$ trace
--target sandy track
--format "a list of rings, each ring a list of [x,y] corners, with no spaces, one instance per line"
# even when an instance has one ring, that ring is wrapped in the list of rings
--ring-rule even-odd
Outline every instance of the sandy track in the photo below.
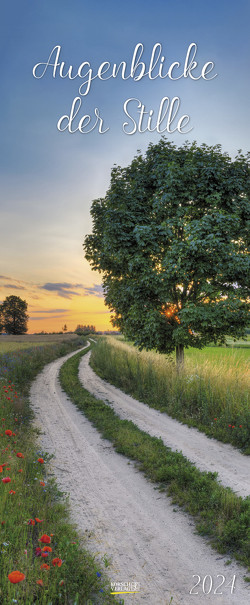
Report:
[[[58,382],[59,367],[71,354],[48,365],[32,384],[31,399],[36,416],[36,422],[45,433],[39,438],[43,450],[54,454],[52,467],[62,490],[69,493],[73,520],[77,523],[80,535],[88,537],[87,546],[101,557],[105,554],[113,559],[107,570],[112,582],[140,582],[140,594],[125,596],[125,604],[165,605],[169,603],[170,597],[174,597],[173,605],[184,605],[209,603],[246,605],[249,600],[249,588],[242,578],[244,571],[238,564],[225,565],[226,558],[214,553],[202,538],[194,534],[193,524],[188,516],[179,511],[175,512],[166,496],[158,492],[126,458],[116,453],[108,441],[102,439],[99,434],[63,393]],[[194,574],[199,574],[202,580],[207,574],[213,577],[213,592],[222,580],[217,574],[223,574],[226,579],[221,595],[217,594],[203,595],[201,584],[198,588],[199,595],[189,595],[190,590],[197,580]],[[230,595],[230,588],[225,586],[232,578],[236,573],[236,585],[234,594]]]
[[[245,497],[250,494],[250,468],[249,457],[243,455],[235,448],[229,444],[224,444],[208,437],[194,428],[189,427],[152,408],[147,405],[136,400],[97,376],[89,365],[90,351],[82,358],[79,369],[79,376],[83,386],[87,389],[96,397],[109,402],[114,410],[121,418],[131,420],[142,430],[153,436],[160,437],[167,446],[174,450],[180,451],[202,471],[218,471],[218,478],[224,486],[232,488],[239,495]]]

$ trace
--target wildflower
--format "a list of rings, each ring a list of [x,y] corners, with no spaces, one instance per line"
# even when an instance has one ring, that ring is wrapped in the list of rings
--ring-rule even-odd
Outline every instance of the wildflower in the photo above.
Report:
[[[28,524],[29,525],[35,526],[33,525],[35,525],[35,520],[29,519]]]
[[[48,546],[46,546],[42,548],[42,551],[45,552],[52,552],[52,548]]]
[[[40,547],[36,547],[35,552],[35,556],[40,556],[42,551]]]
[[[46,552],[41,552],[41,555],[43,558],[48,557],[48,553]]]
[[[19,469],[18,471],[19,473],[23,472],[23,469]]]
[[[3,468],[4,467],[0,466],[0,472],[3,472]]]
[[[232,428],[235,428],[235,425],[232,425]]]
[[[36,582],[39,586],[43,587],[43,583],[42,579],[37,580]]]
[[[45,486],[45,482],[41,481],[40,480],[40,485],[43,486]]]
[[[25,579],[25,575],[21,572],[17,570],[12,572],[8,575],[8,577],[9,581],[14,584],[23,581]]]
[[[15,455],[19,458],[24,458],[24,455],[23,454],[19,452],[20,453],[18,453]]]
[[[9,494],[12,494],[10,495],[17,493],[13,490],[11,490],[10,489]]]
[[[58,558],[54,558],[52,561],[52,563],[54,567],[56,566],[61,567],[62,563],[62,560],[61,559],[57,557]]]
[[[39,519],[40,518],[35,518],[35,520],[37,523],[41,523],[44,521]]]
[[[7,436],[12,436],[12,431],[10,430],[6,430],[5,433]]]
[[[42,464],[44,463],[44,459],[43,458],[39,458],[37,461]]]
[[[50,536],[46,535],[48,534],[43,534],[41,538],[38,540],[41,541],[43,543],[48,544],[52,541],[51,540]]]
[[[97,577],[101,577],[101,573],[100,572],[96,572]]]
[[[214,418],[215,421],[217,421],[217,418]]]
[[[2,479],[3,484],[4,483],[8,483],[11,482],[11,481],[10,477],[6,477]]]
[[[231,427],[233,425],[229,424],[228,427]]]
[[[42,569],[47,570],[51,569],[49,568],[51,567],[47,564],[45,563],[40,566],[41,571]]]
[[[64,584],[64,580],[62,580],[59,582],[59,586],[63,586]]]
[[[239,428],[242,428],[242,425],[239,425]]]

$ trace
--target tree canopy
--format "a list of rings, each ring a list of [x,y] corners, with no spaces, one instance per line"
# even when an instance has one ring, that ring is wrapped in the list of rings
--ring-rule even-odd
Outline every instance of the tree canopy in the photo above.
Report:
[[[15,335],[27,333],[27,326],[28,319],[27,310],[27,305],[26,301],[17,296],[12,295],[7,297],[0,306],[1,327],[6,333]]]
[[[180,148],[162,138],[156,145],[150,144],[145,155],[138,153],[128,167],[113,167],[111,174],[111,183],[105,198],[94,200],[92,205],[93,233],[86,236],[84,245],[85,255],[94,269],[102,273],[106,305],[113,311],[112,323],[141,348],[154,349],[169,354],[176,348],[177,361],[182,364],[184,347],[191,346],[201,348],[209,342],[224,343],[226,334],[235,337],[242,336],[247,322],[247,281],[249,273],[248,241],[250,179],[249,154],[245,156],[240,152],[233,162],[227,153],[222,153],[220,145],[211,146],[186,143]]]

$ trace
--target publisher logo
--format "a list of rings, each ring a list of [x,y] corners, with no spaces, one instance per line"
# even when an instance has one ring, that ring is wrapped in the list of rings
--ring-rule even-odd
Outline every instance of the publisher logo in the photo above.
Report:
[[[138,582],[111,582],[111,594],[132,594],[140,592],[140,583]]]

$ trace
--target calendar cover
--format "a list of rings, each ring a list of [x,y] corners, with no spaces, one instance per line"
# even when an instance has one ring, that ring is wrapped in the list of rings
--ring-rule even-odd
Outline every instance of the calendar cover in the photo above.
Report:
[[[102,348],[93,363],[98,379],[84,360],[83,386],[96,397],[109,403],[113,432],[97,426],[92,445],[78,445],[65,434],[65,445],[84,472],[76,482],[80,502],[59,463],[55,463],[54,474],[71,499],[72,515],[87,550],[97,557],[96,580],[107,574],[107,588],[83,595],[80,584],[47,598],[48,602],[152,604],[248,603],[249,594],[247,580],[247,551],[242,500],[249,494],[246,477],[249,448],[244,380],[237,372],[245,368],[247,348],[246,293],[246,221],[249,198],[249,1],[133,1],[37,0],[2,2],[1,35],[1,162],[0,349],[8,334],[23,334],[8,327],[6,304],[25,301],[28,321],[23,330],[26,340],[32,335],[91,333],[94,341],[104,333],[120,332],[120,337]],[[28,582],[33,557],[15,553],[16,568],[25,574],[16,594],[3,591],[5,602],[25,603],[24,584]],[[159,359],[137,355],[167,356],[169,383],[165,383]],[[117,422],[132,421],[135,430],[126,441],[116,439],[116,433],[132,430]],[[101,378],[121,389],[122,393],[108,391]],[[46,583],[42,576],[36,599],[39,603]],[[138,402],[133,405],[122,397],[124,390]],[[221,359],[235,343],[234,358]],[[225,346],[219,349],[208,347],[209,341]],[[208,410],[206,396],[214,384]],[[209,276],[216,261],[216,280]],[[219,497],[214,484],[225,487]],[[156,394],[151,384],[162,381]],[[70,415],[70,435],[74,434],[73,419]],[[58,582],[65,579],[60,567]]]

